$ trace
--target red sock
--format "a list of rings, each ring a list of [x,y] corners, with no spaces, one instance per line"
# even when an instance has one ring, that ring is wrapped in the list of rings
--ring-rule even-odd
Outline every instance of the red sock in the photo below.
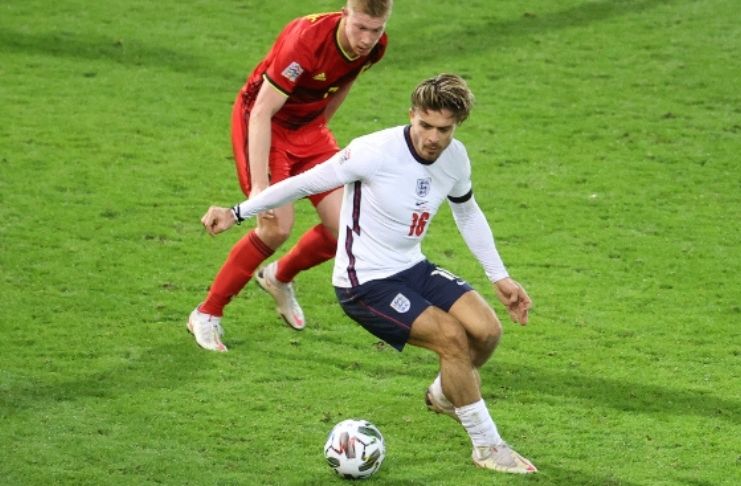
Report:
[[[337,240],[321,223],[304,233],[294,247],[287,253],[279,259],[276,277],[279,281],[286,283],[292,281],[298,273],[329,260],[335,256]]]
[[[200,312],[222,317],[224,308],[234,296],[238,294],[251,278],[256,268],[267,258],[273,254],[273,250],[263,243],[253,230],[235,244],[226,261],[214,279],[205,302],[199,308]]]

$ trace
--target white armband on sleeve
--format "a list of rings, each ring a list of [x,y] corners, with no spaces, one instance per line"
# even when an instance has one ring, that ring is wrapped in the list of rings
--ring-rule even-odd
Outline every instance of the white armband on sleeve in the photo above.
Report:
[[[496,248],[492,231],[483,213],[472,195],[467,200],[458,202],[452,199],[450,205],[455,222],[463,238],[470,250],[483,267],[487,276],[492,283],[509,276],[501,258]]]
[[[304,197],[320,193],[343,186],[344,182],[340,178],[334,165],[331,160],[315,167],[301,174],[289,178],[270,186],[256,196],[236,205],[232,209],[239,223],[259,213],[275,208]]]

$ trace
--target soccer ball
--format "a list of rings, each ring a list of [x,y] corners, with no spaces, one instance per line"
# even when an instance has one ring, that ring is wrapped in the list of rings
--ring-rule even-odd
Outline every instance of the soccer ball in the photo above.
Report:
[[[379,470],[385,456],[385,444],[382,434],[376,426],[366,420],[352,419],[347,419],[335,425],[331,431],[324,447],[325,457],[330,467],[339,475],[347,479],[361,479],[369,477]]]

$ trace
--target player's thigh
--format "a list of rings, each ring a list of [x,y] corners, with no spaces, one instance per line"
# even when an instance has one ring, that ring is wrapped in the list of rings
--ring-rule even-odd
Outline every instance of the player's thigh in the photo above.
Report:
[[[325,162],[337,153],[340,149],[333,135],[325,123],[314,123],[302,129],[293,138],[292,153],[296,155],[296,160],[291,166],[291,175],[297,175]],[[326,219],[320,214],[324,224],[335,233],[339,217],[339,203],[342,201],[334,200],[329,204],[337,204],[337,214],[327,214]],[[307,197],[319,212],[319,206],[337,190],[332,190]],[[329,225],[335,220],[334,227]]]
[[[335,287],[336,296],[344,312],[369,332],[400,351],[402,351],[408,340],[413,326],[417,318],[431,306],[429,302],[402,282],[392,279],[381,279],[367,282],[351,288]]]
[[[450,314],[434,306],[430,306],[421,314],[417,318],[413,323],[408,341],[409,344],[431,350],[440,355],[455,354],[462,356],[467,356],[468,350],[467,334],[459,322]]]
[[[340,210],[342,201],[343,190],[341,188],[330,192],[316,205],[317,212],[324,226],[332,232],[336,238],[338,234],[338,230],[340,214]]]
[[[414,267],[415,274],[410,276],[421,282],[423,296],[437,307],[447,312],[457,320],[466,330],[469,336],[481,343],[491,343],[492,339],[496,340],[500,333],[500,327],[497,317],[493,310],[480,294],[463,279],[446,269],[436,265],[426,260]]]
[[[468,343],[466,331],[450,314],[434,306],[407,282],[407,271],[385,279],[371,281],[352,288],[335,288],[338,299],[345,313],[368,331],[400,351],[404,348],[407,342],[440,353],[454,349],[462,352]]]
[[[271,212],[264,215],[258,215],[256,232],[261,240],[268,246],[274,250],[287,240],[290,235],[295,219],[294,209],[292,204],[288,204],[274,209]]]
[[[257,216],[258,228],[258,234],[263,241],[274,249],[285,241],[290,235],[295,219],[294,205],[290,203]],[[269,172],[271,185],[291,177],[291,165],[294,161],[290,154],[285,148],[287,142],[278,136],[279,132],[275,130],[269,157]]]
[[[498,340],[501,333],[501,325],[494,310],[476,290],[470,290],[458,298],[449,309],[449,313],[464,327],[468,335],[481,342],[487,342]]]

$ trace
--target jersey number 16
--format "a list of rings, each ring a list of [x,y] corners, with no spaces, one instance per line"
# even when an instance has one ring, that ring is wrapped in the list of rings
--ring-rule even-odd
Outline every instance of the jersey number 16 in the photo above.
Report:
[[[429,212],[425,212],[419,213],[414,212],[412,215],[412,220],[410,225],[409,230],[408,236],[419,236],[423,233],[430,216]]]

